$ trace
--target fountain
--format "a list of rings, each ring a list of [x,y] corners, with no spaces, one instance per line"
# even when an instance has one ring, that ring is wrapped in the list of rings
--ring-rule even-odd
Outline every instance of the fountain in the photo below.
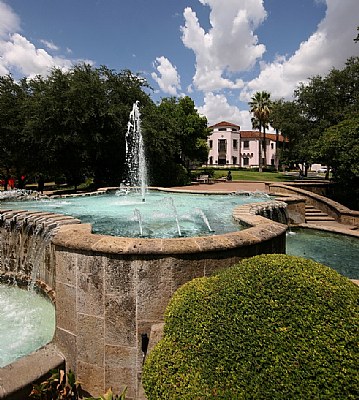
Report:
[[[172,193],[168,196],[162,191],[146,192],[145,165],[139,145],[142,141],[138,105],[137,101],[132,108],[126,136],[129,178],[117,193],[107,193],[100,196],[65,197],[35,201],[4,202],[0,210],[0,237],[6,258],[0,261],[0,271],[33,275],[56,290],[56,333],[52,344],[66,359],[66,367],[75,371],[85,390],[96,396],[102,394],[111,386],[114,392],[121,392],[125,385],[128,389],[127,394],[129,398],[142,400],[141,374],[143,360],[142,337],[151,337],[151,331],[163,321],[164,310],[176,289],[193,278],[212,275],[219,270],[230,266],[244,258],[263,253],[284,253],[287,226],[264,217],[283,218],[284,210],[276,212],[276,207],[285,208],[283,204],[267,204],[271,199],[261,194],[224,196],[219,194],[211,196]],[[45,256],[39,259],[40,269],[33,272],[33,262],[25,262],[26,268],[20,266],[33,250],[30,236],[37,232],[39,240],[45,239],[40,228],[52,226],[56,220],[54,233],[45,247]],[[43,362],[33,362],[29,357],[28,371]],[[89,208],[92,203],[96,204],[97,213],[90,216]],[[247,229],[240,229],[238,224],[243,224]]]
[[[126,137],[126,163],[128,170],[127,175],[126,184],[132,188],[139,188],[140,190],[142,201],[145,201],[145,194],[147,186],[147,170],[143,140],[141,128],[139,105],[139,101],[136,101],[133,105],[132,111],[130,113]]]

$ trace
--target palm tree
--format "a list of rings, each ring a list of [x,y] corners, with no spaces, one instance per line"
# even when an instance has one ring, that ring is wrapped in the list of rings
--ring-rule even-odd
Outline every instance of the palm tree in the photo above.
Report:
[[[263,127],[263,136],[261,140],[260,140],[258,156],[259,156],[259,171],[262,172],[262,150],[263,148],[264,162],[265,167],[267,163],[266,152],[266,137],[265,132],[269,122],[269,118],[272,107],[272,103],[270,99],[270,93],[263,91],[261,92],[256,92],[249,103],[250,108],[250,112],[253,114],[252,123],[253,128],[259,128],[259,132],[261,133]]]

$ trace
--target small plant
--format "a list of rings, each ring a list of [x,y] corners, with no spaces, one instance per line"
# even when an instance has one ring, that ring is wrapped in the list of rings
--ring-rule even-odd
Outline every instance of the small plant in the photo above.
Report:
[[[99,397],[93,397],[84,399],[87,400],[124,400],[126,399],[126,395],[127,389],[126,387],[120,395],[114,395],[111,388],[105,393],[105,394]]]
[[[83,397],[82,390],[80,382],[76,380],[75,374],[71,370],[66,374],[64,370],[53,370],[50,377],[48,379],[37,385],[33,385],[33,389],[29,397],[32,398],[42,400],[76,400],[80,399],[87,400],[125,400],[127,389],[126,387],[120,395],[116,395],[113,393],[111,388],[103,395],[99,397]]]
[[[30,397],[35,399],[46,400],[67,400],[65,399],[73,400],[82,399],[82,392],[80,383],[76,380],[75,375],[71,370],[66,374],[64,370],[51,370],[51,375],[48,379],[37,385],[34,385]]]

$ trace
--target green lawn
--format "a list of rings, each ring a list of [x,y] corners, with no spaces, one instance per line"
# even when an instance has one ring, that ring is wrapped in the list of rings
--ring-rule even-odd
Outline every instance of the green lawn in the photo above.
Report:
[[[298,178],[298,176],[289,176],[284,174],[280,172],[259,172],[248,170],[231,170],[233,180],[239,180],[262,181],[271,181],[275,182],[292,181]],[[216,179],[227,176],[227,170],[214,170],[214,178]]]

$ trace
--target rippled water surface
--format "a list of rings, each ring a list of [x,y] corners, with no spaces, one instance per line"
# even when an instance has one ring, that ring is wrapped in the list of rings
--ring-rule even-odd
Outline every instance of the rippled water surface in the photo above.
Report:
[[[298,229],[287,233],[287,254],[306,257],[326,265],[334,269],[338,272],[347,277],[353,279],[359,279],[359,239],[355,237],[309,229]]]
[[[119,195],[106,195],[56,199],[47,199],[35,201],[9,201],[1,203],[1,208],[48,211],[49,212],[61,213],[79,218],[82,222],[88,222],[92,224],[94,233],[108,234],[113,236],[162,238],[184,236],[199,236],[232,232],[240,229],[239,225],[232,220],[232,212],[234,207],[241,204],[267,201],[270,199],[267,195],[258,193],[251,195],[209,195],[151,192],[146,195],[145,203],[139,194]]]
[[[46,298],[34,292],[19,288],[15,286],[9,286],[4,284],[0,284],[0,367],[7,365],[19,358],[29,354],[52,340],[55,329],[55,309],[53,304]]]

